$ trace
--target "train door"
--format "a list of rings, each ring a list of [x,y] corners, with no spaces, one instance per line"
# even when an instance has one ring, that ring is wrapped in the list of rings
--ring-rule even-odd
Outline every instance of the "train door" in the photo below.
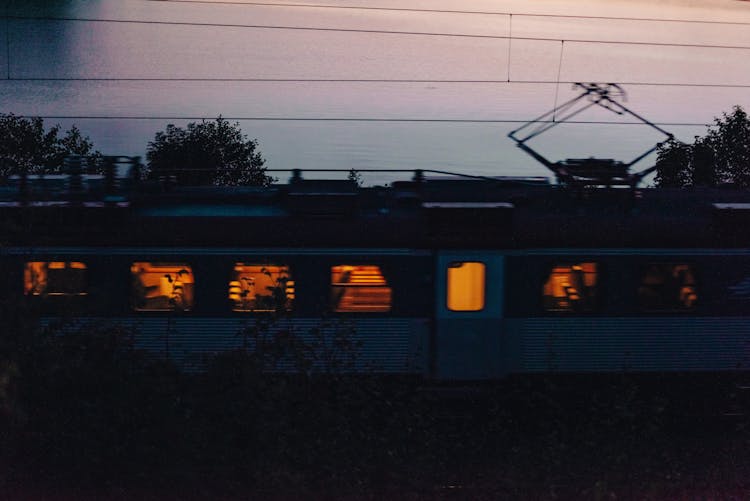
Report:
[[[489,252],[481,251],[464,252],[458,251],[447,251],[438,253],[436,276],[436,320],[434,354],[434,374],[437,379],[448,380],[476,380],[496,378],[502,375],[504,370],[502,348],[502,339],[504,256]]]

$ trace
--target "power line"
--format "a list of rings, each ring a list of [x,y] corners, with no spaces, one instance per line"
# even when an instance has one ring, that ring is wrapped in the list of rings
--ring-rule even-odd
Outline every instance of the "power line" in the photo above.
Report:
[[[23,20],[110,23],[202,27],[284,30],[373,34],[412,36],[447,37],[498,40],[509,40],[511,36],[503,35],[490,35],[459,33],[451,33],[362,29],[334,28],[299,26],[242,24],[228,23],[207,23],[172,21],[131,20],[113,19],[34,16],[7,16],[11,19]],[[541,37],[520,37],[514,36],[514,40],[560,42],[573,43],[646,46],[663,47],[697,48],[720,49],[750,50],[750,46],[738,45],[701,44],[668,42],[654,42],[619,40],[595,40]]]
[[[219,1],[195,0],[147,0],[153,2],[186,3],[239,5],[294,8],[304,8],[350,10],[381,11],[425,13],[487,15],[553,18],[611,20],[645,22],[659,22],[705,24],[750,26],[750,22],[697,20],[665,18],[629,17],[583,15],[549,14],[529,13],[518,13],[494,11],[484,11],[436,9],[354,6],[347,6],[324,4],[276,3],[247,1],[249,2],[227,0]]]
[[[562,69],[562,65],[564,49],[564,42],[561,42],[560,49],[558,65],[556,83],[554,95],[554,104],[553,109],[557,109],[557,105],[560,85],[560,77]],[[553,113],[553,121],[555,117]]]
[[[468,124],[506,124],[527,123],[529,120],[517,119],[429,119],[415,118],[337,117],[275,117],[253,116],[222,116],[224,120],[245,121],[310,122],[358,122],[381,123],[445,123]],[[107,116],[85,115],[36,115],[29,115],[46,119],[67,120],[176,120],[212,120],[216,117],[196,116]],[[643,125],[643,122],[621,122],[597,120],[566,121],[565,124],[590,125]],[[704,123],[678,122],[651,122],[655,125],[664,126],[709,126],[712,124]],[[547,121],[541,121],[538,123],[556,123],[551,120]],[[18,116],[27,116],[22,113]]]
[[[11,76],[10,61],[11,61],[10,54],[10,34],[9,19],[6,17],[4,21],[5,35],[5,42],[6,48],[5,52],[6,60],[6,73],[8,80]]]
[[[510,82],[511,80],[511,70],[512,66],[511,64],[512,50],[513,22],[512,24],[513,19],[512,15],[508,15],[508,33],[509,37],[508,41],[507,60],[507,81]],[[8,75],[10,77],[10,71]],[[559,81],[559,74],[558,79]]]
[[[359,84],[382,83],[405,84],[549,84],[575,84],[577,81],[537,80],[475,79],[367,79],[345,78],[280,78],[226,77],[9,77],[0,81],[39,82],[139,82],[189,82],[266,83],[350,83]],[[709,88],[750,88],[750,84],[734,84],[670,82],[617,81],[618,85],[627,86],[684,87]]]
[[[10,19],[21,20],[50,21],[111,23],[126,24],[163,25],[172,26],[207,27],[232,28],[261,29],[307,31],[339,32],[348,33],[379,34],[422,36],[473,38],[496,39],[507,39],[507,36],[495,35],[483,35],[464,33],[448,33],[367,29],[314,27],[304,26],[276,25],[266,25],[227,23],[192,22],[182,21],[162,21],[92,18],[83,18],[40,16],[9,16]]]

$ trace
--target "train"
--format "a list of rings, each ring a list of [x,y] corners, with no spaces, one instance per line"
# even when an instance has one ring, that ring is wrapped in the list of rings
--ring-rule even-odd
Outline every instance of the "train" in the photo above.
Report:
[[[360,187],[353,179],[309,179],[299,170],[287,182],[264,187],[180,187],[169,183],[116,179],[112,175],[28,176],[11,180],[0,188],[0,283],[4,297],[26,302],[46,323],[61,318],[126,325],[134,330],[136,345],[191,367],[200,356],[254,347],[243,334],[258,325],[308,336],[345,329],[358,353],[346,370],[410,376],[436,381],[487,381],[525,374],[577,374],[626,372],[743,371],[750,369],[750,217],[750,193],[730,187],[675,189],[551,184],[546,178],[433,175],[423,170],[387,186]]]

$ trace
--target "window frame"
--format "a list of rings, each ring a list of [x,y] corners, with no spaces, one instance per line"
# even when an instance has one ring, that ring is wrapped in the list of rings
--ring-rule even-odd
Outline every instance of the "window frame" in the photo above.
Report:
[[[41,301],[45,302],[54,301],[81,301],[88,297],[91,289],[90,266],[91,263],[79,260],[41,259],[32,260],[24,259],[21,267],[22,295],[34,301]],[[83,287],[82,291],[73,293],[61,292],[48,292],[46,289],[42,292],[34,293],[27,282],[27,275],[30,271],[29,266],[35,263],[39,263],[46,265],[44,269],[48,281],[49,271],[49,265],[53,263],[64,263],[63,270],[74,269],[78,267],[68,267],[68,265],[78,264],[83,266],[84,273],[83,274]]]
[[[353,260],[344,258],[328,265],[328,274],[329,278],[328,289],[330,298],[329,301],[329,309],[333,314],[356,315],[392,315],[394,311],[394,285],[392,280],[390,280],[387,271],[387,267],[384,263],[380,262]],[[388,300],[387,309],[369,310],[343,310],[337,307],[340,301],[334,301],[335,291],[337,287],[345,289],[348,288],[363,288],[388,289]],[[346,285],[339,283],[333,281],[335,268],[346,266],[357,267],[376,267],[383,279],[384,283],[375,285]]]
[[[546,261],[542,269],[539,286],[535,289],[538,300],[539,310],[546,316],[595,316],[605,314],[605,306],[606,290],[604,286],[605,282],[605,273],[606,269],[605,260],[597,257],[565,256],[559,256],[561,257]],[[590,309],[585,310],[565,309],[550,309],[546,307],[544,289],[551,277],[555,268],[564,266],[572,269],[573,266],[586,264],[589,263],[594,264],[596,268],[595,274],[596,278],[595,287],[595,293],[592,299],[592,305]]]
[[[691,260],[668,259],[654,259],[650,260],[641,260],[637,263],[635,285],[633,288],[633,302],[635,309],[639,314],[656,316],[663,315],[667,316],[672,315],[688,315],[695,314],[699,311],[701,303],[701,284],[700,273],[696,271],[696,264]],[[687,266],[692,275],[693,285],[693,294],[696,294],[696,300],[692,307],[686,308],[673,308],[669,307],[661,308],[644,307],[641,297],[640,289],[643,285],[643,280],[647,270],[651,266],[671,267],[672,270],[676,266]]]
[[[287,282],[285,285],[285,292],[287,299],[287,304],[285,308],[281,309],[236,309],[234,300],[227,294],[226,299],[231,313],[239,315],[260,315],[283,311],[288,314],[294,312],[297,308],[297,286],[292,264],[286,262],[279,264],[282,260],[272,262],[268,261],[264,263],[252,259],[243,261],[236,260],[232,265],[232,269],[230,273],[230,279],[226,284],[228,289],[232,287],[232,283],[236,281],[236,269],[238,266],[259,267],[275,267],[286,270]],[[291,298],[290,295],[290,282],[291,284]]]
[[[196,298],[197,294],[197,282],[194,261],[191,256],[190,260],[186,259],[182,261],[154,259],[148,260],[134,258],[129,261],[128,275],[129,279],[129,287],[127,288],[129,296],[129,310],[131,314],[140,315],[155,314],[153,315],[176,314],[190,314],[195,311],[197,302]],[[192,297],[189,307],[185,308],[141,308],[136,305],[135,289],[135,283],[134,281],[137,276],[132,269],[138,264],[142,265],[146,264],[156,267],[180,267],[188,269],[192,279]],[[189,256],[174,256],[180,258]]]

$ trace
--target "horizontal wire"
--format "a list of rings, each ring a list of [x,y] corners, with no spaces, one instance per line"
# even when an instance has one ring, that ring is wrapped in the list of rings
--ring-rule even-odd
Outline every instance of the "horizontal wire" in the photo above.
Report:
[[[447,9],[403,8],[393,7],[339,6],[341,5],[319,4],[284,3],[256,2],[248,2],[225,0],[214,1],[200,0],[146,0],[153,2],[212,4],[240,5],[272,7],[329,9],[402,12],[425,13],[456,14],[491,15],[504,16],[535,17],[573,19],[634,21],[639,22],[660,22],[706,24],[750,26],[750,22],[733,21],[692,20],[687,19],[607,16],[559,14],[522,13],[492,11],[455,10]]]
[[[527,123],[530,120],[516,119],[431,119],[409,118],[383,118],[365,117],[361,118],[349,117],[265,117],[221,116],[224,120],[247,121],[287,121],[310,122],[360,122],[383,123],[448,123],[485,124],[506,124]],[[86,120],[214,120],[216,117],[196,116],[106,116],[84,115],[55,115],[15,114],[19,116],[38,116],[45,119]],[[556,122],[549,120],[537,123],[560,123],[594,125],[643,125],[642,122],[590,121],[574,121]],[[712,125],[707,123],[679,122],[650,122],[655,125],[664,126],[707,126]]]
[[[210,82],[265,83],[389,83],[408,84],[412,83],[441,84],[572,84],[579,83],[575,81],[540,80],[523,80],[461,79],[457,80],[451,79],[358,79],[354,78],[346,79],[324,78],[270,78],[194,77],[11,77],[0,80],[0,81],[41,82],[51,81],[56,82],[64,81],[79,82]],[[717,88],[750,88],[750,84],[729,84],[670,82],[615,82],[619,85],[638,86],[682,87]]]
[[[332,28],[316,27],[273,25],[264,25],[221,23],[205,23],[191,22],[111,19],[32,16],[6,16],[11,19],[20,20],[62,21],[71,22],[90,22],[132,24],[183,26],[258,29],[331,32],[412,36],[448,37],[480,39],[513,40],[595,44],[694,48],[744,50],[750,50],[750,46],[740,45],[723,45],[668,42],[625,41],[621,40],[596,40],[538,37],[523,37],[503,35],[489,35],[458,33],[449,33],[363,29]]]
[[[452,37],[498,39],[506,39],[508,36],[452,33],[383,30],[348,28],[336,28],[282,25],[260,25],[250,24],[171,21],[138,20],[116,19],[88,18],[54,17],[48,16],[7,16],[11,19],[19,20],[54,21],[77,22],[88,22],[157,25],[203,27],[237,28],[260,29],[290,30],[355,33],[405,35],[443,37]]]

